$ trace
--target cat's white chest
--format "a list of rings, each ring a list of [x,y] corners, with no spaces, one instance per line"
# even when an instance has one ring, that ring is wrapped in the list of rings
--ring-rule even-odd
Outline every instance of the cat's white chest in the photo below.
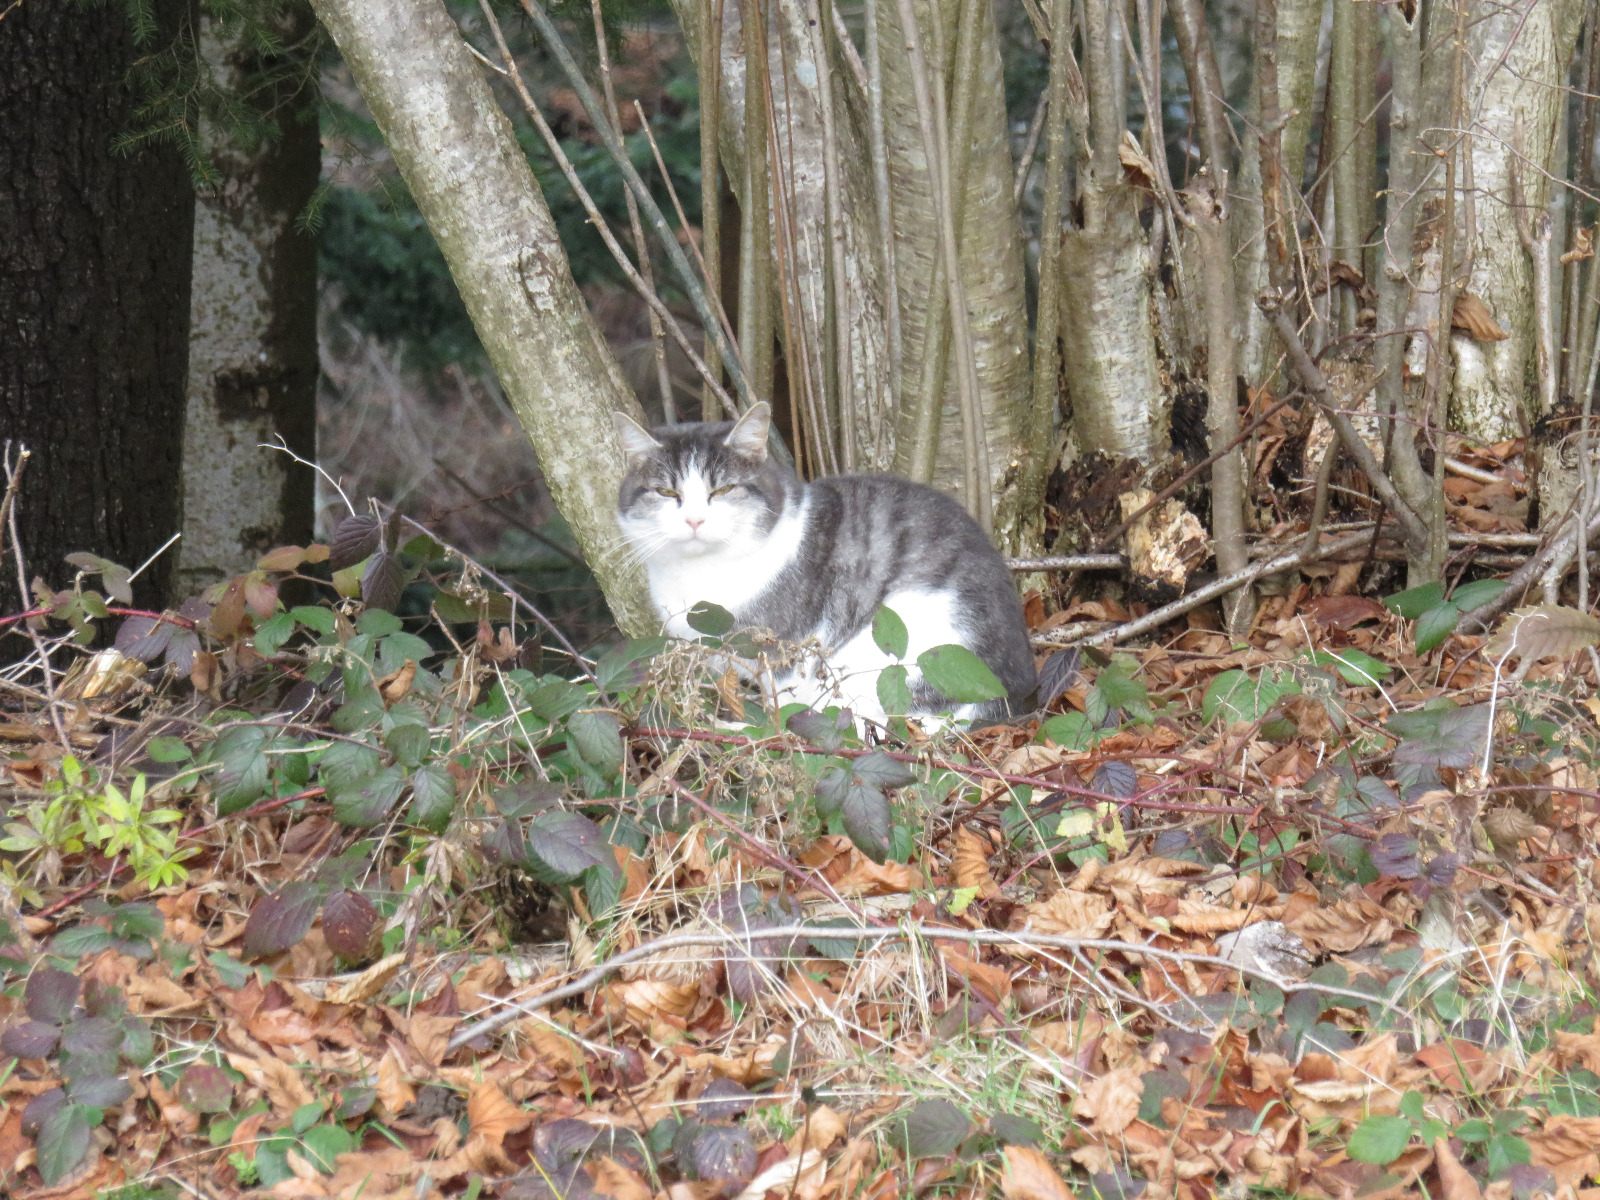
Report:
[[[647,576],[652,600],[663,620],[665,632],[675,637],[693,638],[699,635],[686,622],[687,613],[696,603],[707,602],[720,606],[737,616],[769,587],[798,554],[804,536],[806,501],[802,501],[778,520],[764,538],[746,543],[733,543],[695,554],[674,547],[647,560]]]

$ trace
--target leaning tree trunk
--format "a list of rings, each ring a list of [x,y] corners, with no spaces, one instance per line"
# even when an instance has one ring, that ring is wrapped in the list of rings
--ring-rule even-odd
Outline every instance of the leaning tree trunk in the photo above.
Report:
[[[655,627],[639,571],[629,567],[615,524],[616,496],[625,467],[609,414],[616,409],[640,412],[578,293],[549,211],[508,121],[440,0],[313,0],[313,7],[334,38],[440,248],[513,408],[533,442],[554,501],[569,523],[623,630],[636,634]]]
[[[320,145],[314,102],[301,92],[308,63],[299,58],[263,60],[252,51],[238,22],[231,29],[211,15],[201,21],[201,49],[215,82],[233,95],[251,89],[263,111],[277,115],[277,133],[245,146],[237,130],[209,127],[202,132],[206,149],[221,177],[200,194],[195,221],[188,408],[184,445],[184,537],[179,548],[179,585],[192,592],[249,569],[272,546],[308,541],[312,533],[313,490],[311,474],[287,455],[260,448],[280,438],[303,459],[314,460],[316,387],[318,372],[316,317],[317,265],[314,239],[295,224],[318,184]],[[302,9],[284,32],[285,44],[304,47],[311,25],[310,9]]]
[[[31,569],[53,583],[61,581],[63,554],[88,550],[135,568],[178,531],[194,193],[178,151],[162,145],[127,154],[112,151],[115,137],[135,131],[136,94],[127,77],[139,51],[123,15],[70,3],[11,6],[0,29],[0,109],[12,118],[0,123],[0,408],[0,436],[31,450],[17,507],[18,532]],[[140,603],[160,604],[167,598],[174,559],[169,553],[147,568],[134,587]],[[184,0],[153,0],[157,41],[169,45],[189,13]],[[7,534],[0,579],[0,612],[23,605]]]

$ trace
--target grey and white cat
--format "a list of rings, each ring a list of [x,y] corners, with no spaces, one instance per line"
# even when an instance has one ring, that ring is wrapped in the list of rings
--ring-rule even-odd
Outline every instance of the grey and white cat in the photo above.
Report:
[[[838,703],[871,720],[886,718],[876,690],[880,670],[896,661],[878,648],[870,631],[876,610],[885,605],[901,618],[909,634],[906,658],[914,712],[950,711],[953,706],[923,681],[914,664],[919,653],[938,645],[958,643],[981,657],[1008,691],[1007,699],[954,708],[959,719],[995,719],[1028,710],[1037,680],[1020,603],[1003,559],[957,501],[928,487],[890,476],[842,476],[804,484],[767,454],[771,409],[761,402],[736,422],[691,423],[646,430],[619,413],[615,422],[629,463],[619,496],[619,524],[627,541],[646,566],[651,596],[670,635],[696,637],[684,618],[694,604],[705,600],[730,611],[741,626],[763,628],[792,643],[814,638],[823,648],[824,666],[779,679],[779,698],[815,705]]]

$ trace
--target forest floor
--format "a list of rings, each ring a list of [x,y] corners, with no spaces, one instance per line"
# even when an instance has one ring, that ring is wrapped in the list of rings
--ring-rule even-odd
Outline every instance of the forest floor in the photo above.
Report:
[[[328,545],[282,548],[211,598],[166,615],[133,611],[121,567],[80,555],[78,581],[0,626],[18,664],[0,675],[0,1191],[19,1197],[841,1197],[1600,1196],[1596,831],[1600,747],[1586,617],[1556,608],[1522,615],[1510,642],[1461,636],[1455,620],[1493,581],[1372,599],[1295,588],[1266,602],[1245,645],[1196,618],[1139,651],[1053,655],[1042,717],[931,740],[904,723],[867,742],[848,721],[748,708],[718,662],[715,612],[704,645],[623,642],[576,662],[443,547],[371,517],[350,517]],[[1101,602],[1052,615],[1037,632],[1128,615]],[[953,689],[985,688],[960,661],[943,664]],[[70,637],[100,630],[116,649],[75,650]]]

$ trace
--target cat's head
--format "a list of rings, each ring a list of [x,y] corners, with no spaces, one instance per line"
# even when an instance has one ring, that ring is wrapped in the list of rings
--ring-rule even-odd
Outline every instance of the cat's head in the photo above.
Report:
[[[645,560],[661,554],[692,556],[758,543],[771,529],[784,507],[789,478],[767,455],[770,409],[765,402],[755,405],[736,422],[688,423],[648,431],[620,413],[613,417],[629,465],[619,495],[619,523],[625,536]]]

